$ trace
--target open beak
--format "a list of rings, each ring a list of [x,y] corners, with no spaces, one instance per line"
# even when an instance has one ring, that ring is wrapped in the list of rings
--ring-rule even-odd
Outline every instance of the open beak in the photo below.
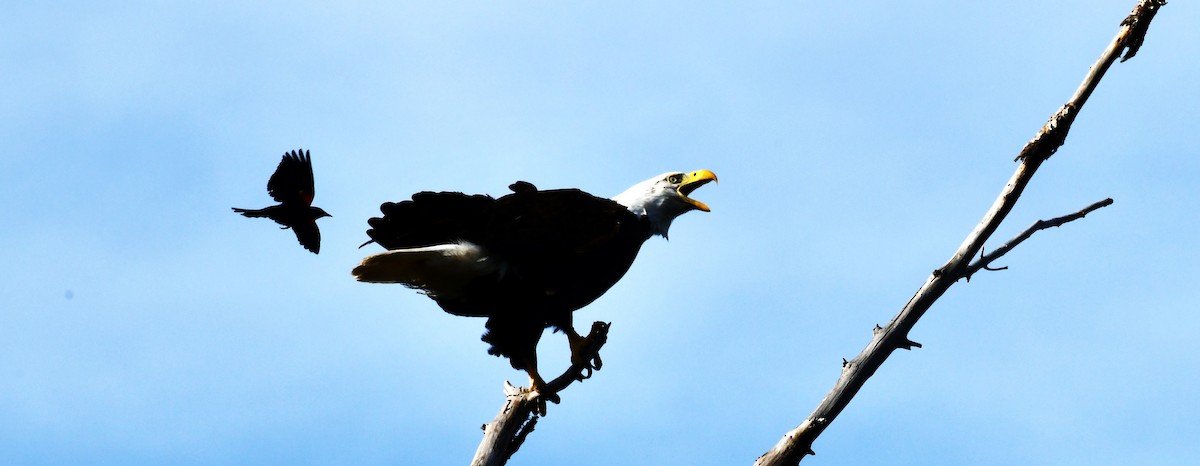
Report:
[[[699,170],[686,174],[684,178],[677,189],[684,200],[698,210],[708,212],[712,211],[708,206],[701,202],[687,196],[698,188],[708,183],[717,181],[717,176],[712,172],[708,170]]]

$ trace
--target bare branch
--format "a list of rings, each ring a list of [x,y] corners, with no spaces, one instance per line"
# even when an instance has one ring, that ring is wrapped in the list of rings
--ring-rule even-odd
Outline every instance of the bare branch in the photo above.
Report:
[[[1082,83],[1071,98],[1045,125],[1042,129],[1026,146],[1016,160],[1023,160],[1029,157],[1048,159],[1065,141],[1066,136],[1080,109],[1098,85],[1102,77],[1123,52],[1126,51],[1123,62],[1131,58],[1136,54],[1143,42],[1151,21],[1160,7],[1166,4],[1166,0],[1141,0],[1128,17],[1121,22],[1121,29],[1097,62],[1091,68]]]
[[[1131,57],[1143,40],[1150,21],[1158,8],[1166,3],[1162,0],[1140,0],[1130,16],[1124,20],[1116,37],[1089,71],[1075,93],[1022,150],[1016,160],[1020,162],[1015,172],[978,225],[969,234],[948,262],[936,269],[891,322],[880,330],[873,332],[873,338],[858,356],[844,363],[842,373],[832,389],[805,421],[789,432],[773,447],[757,459],[756,466],[797,465],[806,455],[813,454],[811,447],[814,441],[842,411],[865,383],[897,348],[920,347],[906,336],[924,313],[959,279],[968,277],[972,258],[981,252],[984,245],[1012,209],[1037,170],[1063,143],[1076,116],[1111,64],[1115,61],[1121,50],[1128,49],[1127,57]]]
[[[492,422],[483,426],[484,438],[479,446],[471,464],[473,466],[503,466],[521,445],[516,440],[521,433],[523,426],[529,422],[537,405],[537,401],[526,397],[527,389],[516,387],[506,382],[505,387],[506,401],[500,412]]]
[[[1157,12],[1157,10],[1168,3],[1164,0],[1155,1],[1141,2],[1129,16],[1122,22],[1122,26],[1129,26],[1131,38],[1124,44],[1126,50],[1124,56],[1120,59],[1121,63],[1133,58],[1142,45],[1150,23]]]

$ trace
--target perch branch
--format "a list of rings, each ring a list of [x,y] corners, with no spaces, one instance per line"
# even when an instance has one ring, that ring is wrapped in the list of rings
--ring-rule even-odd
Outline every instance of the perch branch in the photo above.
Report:
[[[505,381],[505,403],[496,417],[489,423],[482,426],[484,437],[479,446],[471,463],[472,466],[500,466],[505,464],[520,447],[526,438],[534,429],[539,418],[537,411],[545,412],[545,398],[560,392],[576,381],[580,381],[590,377],[592,368],[574,362],[563,374],[547,383],[542,397],[530,398],[528,388],[516,387]],[[586,354],[598,354],[601,348],[606,342],[610,324],[603,322],[594,322],[587,337]]]
[[[982,251],[983,246],[1011,210],[1036,171],[1063,143],[1076,116],[1107,70],[1123,50],[1127,49],[1126,58],[1131,57],[1142,43],[1150,21],[1165,0],[1141,0],[1130,15],[1123,21],[1117,35],[1090,70],[1075,93],[1022,150],[1017,158],[1018,167],[980,223],[973,229],[948,262],[933,272],[893,320],[886,326],[875,332],[870,342],[856,358],[844,362],[841,375],[830,392],[801,424],[787,433],[769,450],[757,459],[756,466],[796,465],[807,455],[814,454],[811,448],[815,440],[844,409],[865,383],[896,349],[917,346],[906,336],[920,318],[957,280],[966,277],[970,269],[970,260]]]

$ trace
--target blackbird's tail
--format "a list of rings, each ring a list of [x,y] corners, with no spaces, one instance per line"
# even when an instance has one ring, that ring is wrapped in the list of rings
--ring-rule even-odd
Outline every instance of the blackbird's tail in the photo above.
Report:
[[[258,210],[252,209],[232,208],[233,211],[242,215],[246,217],[254,218],[258,218],[267,217],[267,214],[261,209]]]

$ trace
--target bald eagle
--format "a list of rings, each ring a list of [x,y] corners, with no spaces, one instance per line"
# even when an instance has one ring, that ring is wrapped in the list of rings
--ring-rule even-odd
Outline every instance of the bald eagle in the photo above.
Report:
[[[572,327],[572,313],[599,298],[627,272],[644,242],[655,234],[666,237],[673,219],[691,210],[710,211],[708,206],[687,196],[695,189],[718,178],[709,170],[667,173],[636,184],[610,200],[575,189],[540,190],[525,181],[509,186],[513,193],[497,198],[453,192],[419,192],[404,202],[381,204],[382,217],[370,218],[368,236],[388,251],[366,257],[351,273],[360,281],[375,283],[400,283],[424,292],[449,314],[487,318],[483,341],[490,344],[489,354],[507,357],[514,368],[528,373],[534,397],[546,386],[537,369],[536,346],[545,328],[552,327],[567,334],[573,363],[598,368],[581,353],[587,342]]]

